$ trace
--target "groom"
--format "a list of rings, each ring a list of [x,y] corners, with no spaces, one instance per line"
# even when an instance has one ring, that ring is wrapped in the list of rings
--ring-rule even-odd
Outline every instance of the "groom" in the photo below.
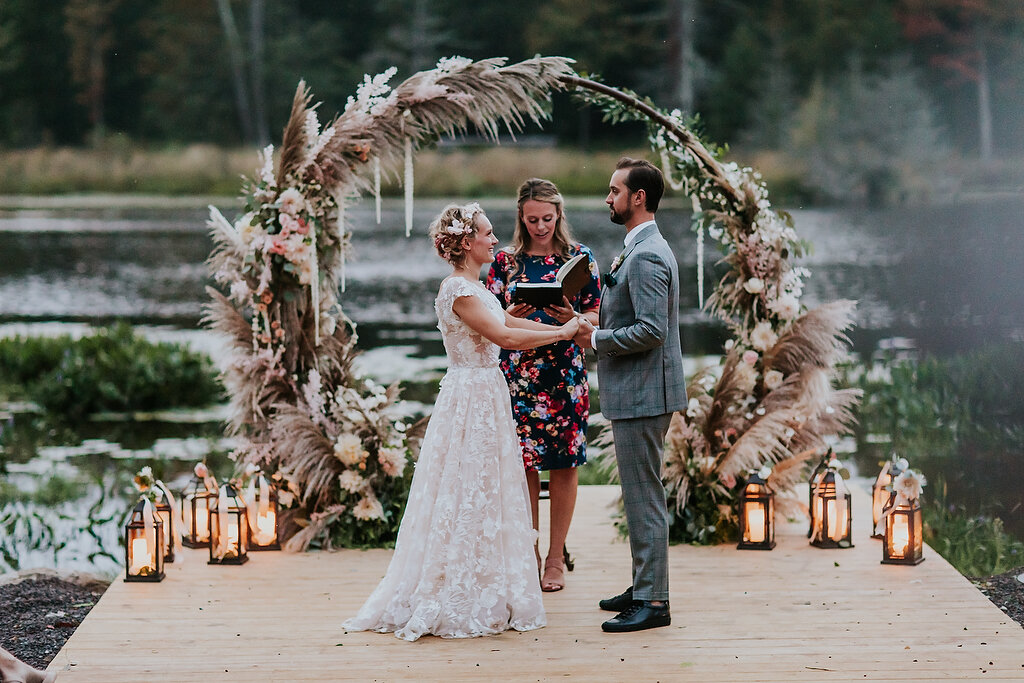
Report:
[[[602,412],[611,422],[632,555],[632,586],[618,596],[600,601],[599,608],[620,613],[601,625],[606,632],[635,631],[670,625],[668,574],[668,514],[661,474],[663,443],[673,411],[684,409],[687,403],[678,322],[678,276],[676,259],[654,220],[665,187],[661,170],[646,161],[623,157],[616,165],[606,199],[612,222],[625,227],[624,248],[605,277],[601,294],[600,327],[590,332],[581,331],[576,342],[597,352]]]

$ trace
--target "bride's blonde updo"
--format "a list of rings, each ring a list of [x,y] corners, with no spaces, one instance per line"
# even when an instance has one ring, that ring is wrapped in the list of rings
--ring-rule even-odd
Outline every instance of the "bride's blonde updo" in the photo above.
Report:
[[[465,205],[450,205],[444,208],[440,214],[430,225],[429,232],[438,254],[454,266],[460,266],[465,257],[464,238],[473,236],[477,229],[477,218],[484,213],[478,202],[473,202]]]

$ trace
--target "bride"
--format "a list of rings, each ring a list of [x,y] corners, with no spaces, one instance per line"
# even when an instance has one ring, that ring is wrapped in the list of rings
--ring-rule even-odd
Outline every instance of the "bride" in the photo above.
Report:
[[[574,338],[581,322],[576,317],[557,328],[508,315],[478,279],[483,266],[493,261],[496,239],[489,221],[477,202],[463,206],[447,206],[432,224],[429,230],[438,254],[452,265],[454,272],[441,283],[434,306],[449,362],[422,445],[393,556],[385,575],[356,616],[343,624],[346,629],[390,632],[410,642],[425,634],[451,638],[483,636],[511,629],[527,631],[546,625],[534,549],[535,537],[528,505],[527,486],[505,381],[498,364],[499,348],[526,349]]]

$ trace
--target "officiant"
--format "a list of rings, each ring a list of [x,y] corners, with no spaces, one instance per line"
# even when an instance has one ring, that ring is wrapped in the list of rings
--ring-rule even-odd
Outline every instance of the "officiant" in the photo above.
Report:
[[[534,528],[539,530],[540,471],[549,471],[550,519],[549,541],[541,581],[542,591],[553,592],[564,588],[568,557],[565,544],[575,505],[578,482],[578,467],[586,463],[586,432],[589,415],[589,388],[584,350],[571,340],[528,350],[501,351],[501,368],[509,384],[512,409],[520,438],[529,487]],[[516,225],[511,245],[497,253],[488,275],[487,286],[511,315],[549,324],[561,324],[580,313],[597,326],[600,300],[599,273],[591,249],[573,240],[559,189],[549,180],[530,178],[519,187]],[[580,253],[589,260],[590,280],[570,299],[563,297],[561,304],[538,309],[526,304],[513,302],[515,287],[520,283],[552,282],[561,266]],[[539,547],[536,560],[541,571]]]

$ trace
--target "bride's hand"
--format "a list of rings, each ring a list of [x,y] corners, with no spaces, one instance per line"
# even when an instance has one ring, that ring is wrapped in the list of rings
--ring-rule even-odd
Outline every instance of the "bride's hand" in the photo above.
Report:
[[[580,325],[578,317],[574,317],[560,327],[561,337],[566,340],[573,339],[578,332]]]

